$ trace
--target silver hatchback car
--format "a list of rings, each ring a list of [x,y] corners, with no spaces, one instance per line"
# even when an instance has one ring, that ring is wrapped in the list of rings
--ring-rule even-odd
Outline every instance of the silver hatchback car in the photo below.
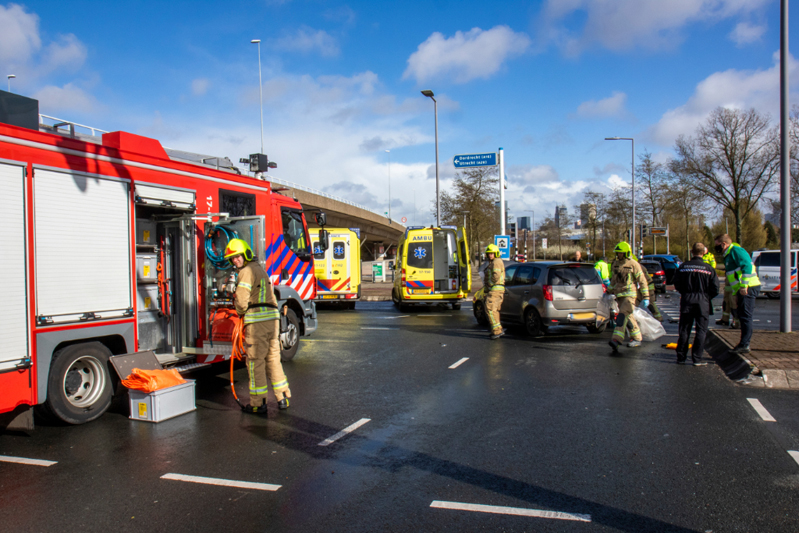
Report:
[[[544,334],[549,326],[562,325],[583,325],[592,333],[601,333],[606,329],[608,321],[597,315],[597,305],[602,298],[605,289],[593,265],[586,263],[569,263],[549,261],[507,264],[505,272],[505,295],[500,312],[502,323],[522,324],[529,335],[536,336]],[[482,289],[474,296],[473,311],[478,323],[488,326],[485,305],[485,295]]]

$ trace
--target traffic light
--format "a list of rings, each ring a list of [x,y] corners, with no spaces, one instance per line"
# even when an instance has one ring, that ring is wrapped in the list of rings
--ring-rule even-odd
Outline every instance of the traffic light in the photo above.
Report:
[[[641,240],[643,240],[643,238],[647,236],[647,232],[648,226],[645,224],[643,224],[641,228]]]

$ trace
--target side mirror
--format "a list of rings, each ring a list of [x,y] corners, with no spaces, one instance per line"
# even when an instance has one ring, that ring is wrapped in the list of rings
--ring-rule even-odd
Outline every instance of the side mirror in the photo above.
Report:
[[[322,227],[326,225],[326,214],[323,212],[318,212],[314,215],[317,224]],[[326,245],[324,249],[327,249]]]
[[[328,250],[329,246],[329,232],[323,229],[319,229],[319,245],[322,250]],[[324,213],[322,213],[322,217],[324,217]]]

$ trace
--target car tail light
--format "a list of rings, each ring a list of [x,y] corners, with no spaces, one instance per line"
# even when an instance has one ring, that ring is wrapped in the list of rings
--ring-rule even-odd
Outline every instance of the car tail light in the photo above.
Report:
[[[543,288],[543,293],[545,300],[549,301],[553,301],[553,289],[552,285],[544,285]]]
[[[603,293],[607,293],[607,288],[603,283],[602,285]]]
[[[665,276],[665,271],[663,270],[657,271],[655,275]]]

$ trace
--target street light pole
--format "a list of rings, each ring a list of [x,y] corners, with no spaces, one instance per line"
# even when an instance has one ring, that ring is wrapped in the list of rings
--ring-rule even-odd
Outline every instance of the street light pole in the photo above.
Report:
[[[635,210],[635,165],[634,156],[635,152],[634,145],[634,138],[609,137],[604,140],[629,140],[632,144],[632,158],[631,163],[632,185],[632,217],[631,240],[631,247],[634,254],[636,253],[635,240],[636,225]]]
[[[436,226],[440,228],[440,198],[439,175],[439,161],[438,138],[437,104],[434,94],[432,90],[422,90],[421,92],[423,95],[432,99],[434,103],[435,127],[435,141],[436,163]]]
[[[8,86],[8,92],[11,92],[10,85],[10,81],[12,78],[16,78],[17,77],[13,74],[9,74],[8,76],[7,74]]]
[[[391,199],[390,176],[390,151],[391,150],[387,149],[385,151],[388,155],[388,216],[390,222],[391,220]]]
[[[260,113],[261,135],[261,149],[260,153],[263,154],[264,150],[263,141],[264,136],[263,119],[263,107],[262,84],[261,59],[260,52],[260,39],[253,39],[250,43],[257,44],[258,50],[259,81],[260,107]]]

